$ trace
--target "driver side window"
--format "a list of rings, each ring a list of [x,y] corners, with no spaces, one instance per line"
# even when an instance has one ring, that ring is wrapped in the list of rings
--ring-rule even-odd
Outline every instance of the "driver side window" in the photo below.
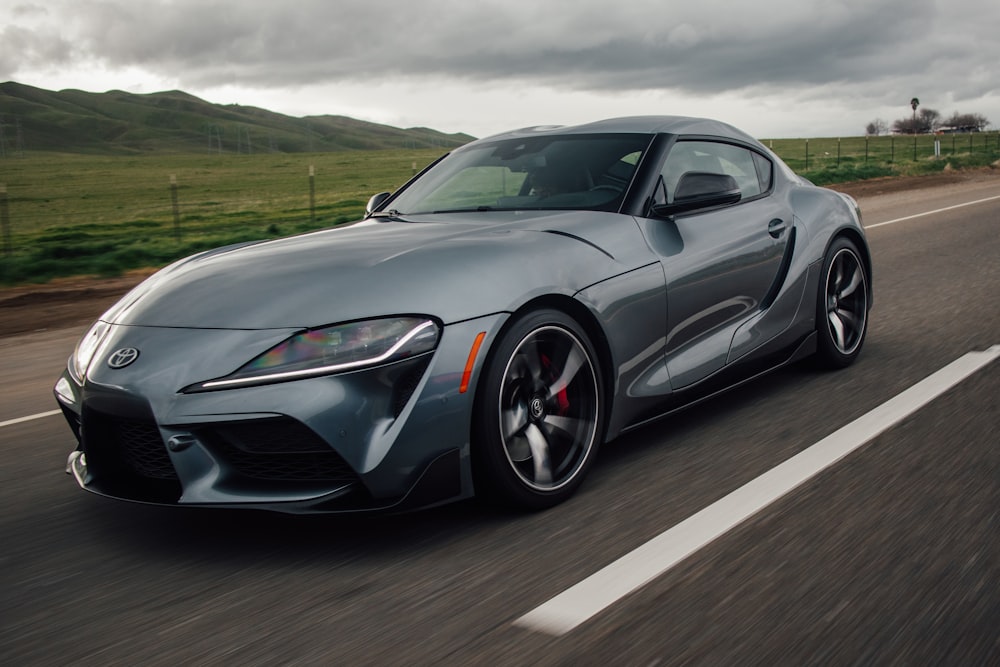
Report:
[[[678,184],[685,173],[694,172],[701,172],[731,176],[739,187],[743,201],[759,195],[763,192],[754,160],[754,153],[747,149],[729,144],[704,141],[678,141],[671,149],[661,171],[663,188],[655,194],[657,199],[669,204],[674,202]]]

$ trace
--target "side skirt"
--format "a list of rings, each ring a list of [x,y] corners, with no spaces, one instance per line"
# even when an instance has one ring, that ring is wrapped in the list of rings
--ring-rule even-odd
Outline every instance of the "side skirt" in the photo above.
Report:
[[[770,355],[725,367],[714,375],[682,391],[673,394],[666,410],[658,414],[633,423],[623,428],[619,434],[623,434],[704,402],[757,379],[787,365],[797,362],[814,354],[817,349],[816,331],[813,331],[805,337],[788,353]]]

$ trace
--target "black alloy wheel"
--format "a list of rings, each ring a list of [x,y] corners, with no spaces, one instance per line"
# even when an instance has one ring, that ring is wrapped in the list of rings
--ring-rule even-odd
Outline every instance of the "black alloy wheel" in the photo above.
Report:
[[[822,281],[817,312],[818,356],[822,365],[833,368],[843,368],[854,362],[860,352],[867,333],[869,302],[868,283],[865,266],[855,245],[845,238],[839,238],[830,246],[823,264]]]
[[[520,317],[506,331],[491,354],[477,400],[474,452],[478,485],[497,501],[523,509],[540,509],[560,503],[569,497],[581,483],[594,457],[602,435],[604,409],[601,377],[594,349],[582,328],[569,316],[557,310],[539,310]]]

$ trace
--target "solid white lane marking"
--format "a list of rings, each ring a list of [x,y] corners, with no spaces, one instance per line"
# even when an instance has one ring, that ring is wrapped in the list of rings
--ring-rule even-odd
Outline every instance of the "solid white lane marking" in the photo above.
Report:
[[[987,364],[1000,357],[1000,345],[995,345],[986,351],[967,354],[815,444],[685,520],[516,620],[516,625],[553,635],[563,635],[620,599],[659,576],[684,559],[916,411]]]
[[[882,222],[864,226],[865,230],[910,220],[926,216],[970,206],[992,201],[1000,199],[1000,195],[986,198],[938,209]]]
[[[27,416],[13,419],[0,422],[0,427],[3,427],[16,424],[34,420],[59,414],[61,414],[60,409]]]

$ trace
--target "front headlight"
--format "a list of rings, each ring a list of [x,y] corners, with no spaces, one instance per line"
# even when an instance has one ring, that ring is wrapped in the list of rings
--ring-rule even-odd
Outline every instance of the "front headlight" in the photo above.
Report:
[[[81,383],[85,380],[88,369],[98,348],[105,337],[111,325],[106,322],[98,320],[79,341],[75,349],[69,366],[76,380]]]
[[[221,389],[293,380],[352,371],[396,362],[432,351],[436,347],[441,329],[432,319],[413,317],[399,317],[361,321],[302,332],[288,339],[252,360],[230,375],[189,387],[188,391]]]

